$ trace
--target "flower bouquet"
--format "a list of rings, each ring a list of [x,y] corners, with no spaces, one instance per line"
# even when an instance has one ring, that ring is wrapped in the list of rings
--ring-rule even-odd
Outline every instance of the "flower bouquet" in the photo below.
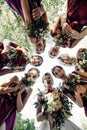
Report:
[[[25,29],[28,34],[28,36],[32,38],[32,37],[36,38],[34,37],[39,38],[40,38],[44,36],[45,34],[46,32],[47,34],[48,29],[48,25],[49,25],[45,11],[42,4],[41,5],[41,1],[29,0],[29,4],[31,9],[31,22],[29,28],[27,28]],[[43,12],[44,12],[40,17],[39,19],[35,20],[32,18],[32,10],[38,7],[42,8]]]
[[[59,27],[56,32],[56,33],[53,38],[54,38],[54,43],[55,41],[56,45],[63,47],[70,47],[70,43],[71,37],[68,32],[64,33],[62,31],[62,27],[60,25]]]
[[[9,61],[7,64],[7,66],[15,70],[20,70],[25,69],[26,64],[29,63],[29,56],[28,58],[27,54],[23,53],[23,52],[20,48],[16,49],[10,48],[12,49],[8,50],[7,54]]]
[[[83,49],[85,48],[81,49],[78,51],[77,58],[77,66],[79,71],[84,72],[84,71],[87,72],[87,49]]]
[[[67,80],[66,78],[61,87],[63,91],[65,94],[70,93],[75,93],[73,92],[77,91],[77,87],[81,85],[82,86],[86,85],[87,83],[87,81],[81,78],[80,75],[76,74],[77,73],[72,73],[68,75]],[[86,93],[85,94],[86,96]]]
[[[70,102],[69,101],[65,95],[57,88],[56,89],[52,89],[52,91],[50,90],[49,92],[49,90],[46,92],[41,92],[39,89],[39,94],[37,94],[41,97],[40,98],[39,102],[36,102],[35,104],[37,109],[37,105],[38,107],[39,105],[43,107],[43,114],[46,118],[48,121],[49,119],[50,114],[53,120],[53,128],[56,130],[60,130],[65,120],[66,119],[72,115],[70,109],[71,106],[72,108],[72,103]]]
[[[47,21],[46,23],[43,16],[41,16],[40,19],[36,20],[32,20],[30,24],[30,27],[26,29],[26,33],[27,32],[29,37],[35,37],[40,38],[44,36],[45,34],[45,32],[46,34],[48,29],[47,28],[49,24]]]
[[[13,96],[16,96],[17,94],[20,90],[21,83],[22,84],[23,84],[27,87],[32,87],[30,86],[34,85],[35,81],[30,75],[30,77],[25,74],[24,78],[23,76],[22,79],[18,82],[20,83],[16,84],[12,83],[10,86],[10,87],[15,87],[17,84],[19,87],[19,89],[18,90],[11,93]],[[13,85],[14,86],[12,86],[12,85]]]

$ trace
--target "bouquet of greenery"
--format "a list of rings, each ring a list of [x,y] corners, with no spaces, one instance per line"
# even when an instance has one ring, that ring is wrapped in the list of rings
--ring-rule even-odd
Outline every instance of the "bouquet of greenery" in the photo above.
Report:
[[[41,92],[39,89],[39,93],[38,95],[40,96],[40,100],[39,102],[35,102],[36,107],[36,109],[38,105],[39,107],[39,105],[43,107],[43,114],[49,121],[49,116],[50,114],[53,119],[53,128],[56,130],[60,130],[65,120],[66,119],[72,115],[70,109],[71,106],[72,108],[72,103],[70,102],[69,101],[65,95],[57,88],[56,88],[54,89],[53,89],[49,91],[49,90],[45,92]]]

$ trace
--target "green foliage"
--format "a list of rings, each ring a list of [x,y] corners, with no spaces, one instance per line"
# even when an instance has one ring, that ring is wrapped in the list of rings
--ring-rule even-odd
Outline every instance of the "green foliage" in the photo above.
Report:
[[[22,120],[22,115],[21,114],[17,114],[16,121],[14,128],[14,130],[35,130],[34,121],[35,120],[23,119]]]
[[[25,31],[24,27],[24,23],[22,19],[22,18],[12,11],[10,7],[4,2],[1,2],[0,5],[0,41],[3,41],[5,39],[10,39],[10,40],[15,42],[21,45],[27,46],[30,50],[31,46],[31,45],[28,37],[26,32]]]

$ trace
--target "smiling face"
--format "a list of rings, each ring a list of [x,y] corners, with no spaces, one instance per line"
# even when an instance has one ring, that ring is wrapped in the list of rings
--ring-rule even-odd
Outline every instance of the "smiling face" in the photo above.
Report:
[[[65,72],[63,68],[59,66],[55,66],[52,70],[53,75],[57,78],[64,79],[66,76]]]
[[[48,73],[44,73],[46,74],[42,77],[42,81],[45,87],[48,88],[52,88],[53,84],[53,80],[52,76]]]
[[[27,72],[29,73],[26,73],[27,78],[28,76],[36,80],[39,76],[39,72],[40,73],[38,69],[36,68],[32,68]]]
[[[36,55],[34,57],[33,55],[30,61],[30,64],[36,66],[40,66],[42,64],[43,60],[44,59],[40,56]]]
[[[70,57],[66,54],[63,54],[61,55],[60,56],[58,59],[59,59],[63,62],[67,64],[71,64],[72,62],[72,58]]]
[[[58,55],[59,51],[59,46],[58,46],[54,45],[56,46],[50,48],[49,52],[49,56],[52,58],[53,58]]]
[[[35,45],[35,49],[37,54],[40,54],[44,52],[46,44],[45,45],[45,40],[43,39],[38,39],[36,44]]]

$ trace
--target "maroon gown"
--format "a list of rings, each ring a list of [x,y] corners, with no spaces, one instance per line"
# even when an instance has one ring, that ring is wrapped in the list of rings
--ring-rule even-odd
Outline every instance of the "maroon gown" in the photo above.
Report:
[[[14,125],[16,116],[16,109],[17,111],[16,106],[16,102],[17,98],[16,100],[17,97],[13,92],[12,93],[4,94],[0,94],[0,125],[2,125],[5,121],[6,125],[6,130],[13,130]],[[25,90],[22,94],[22,101],[24,99],[26,95],[26,91]]]
[[[87,26],[87,0],[68,0],[67,7],[67,21],[70,23],[75,22],[75,24],[72,24],[73,28],[74,29],[78,31],[79,33],[83,27],[83,26]]]
[[[12,9],[23,18],[24,18],[23,13],[21,6],[21,0],[5,0]],[[40,7],[41,5],[41,1],[43,0],[29,0],[30,13],[32,13],[32,9],[36,7],[34,7],[34,2],[37,2],[37,6]]]

